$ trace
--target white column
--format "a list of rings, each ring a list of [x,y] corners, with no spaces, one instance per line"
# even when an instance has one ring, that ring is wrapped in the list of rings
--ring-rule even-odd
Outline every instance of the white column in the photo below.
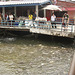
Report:
[[[38,5],[36,5],[36,14],[38,18]]]
[[[16,14],[16,7],[14,7],[14,11],[15,17],[15,19],[17,15]]]
[[[46,10],[44,8],[44,16],[46,19]]]
[[[2,14],[4,21],[5,19],[5,7],[2,7]]]

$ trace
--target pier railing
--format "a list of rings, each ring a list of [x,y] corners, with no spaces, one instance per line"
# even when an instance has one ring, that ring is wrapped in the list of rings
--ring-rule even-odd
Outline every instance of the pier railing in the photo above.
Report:
[[[75,21],[74,23],[75,19],[70,19],[69,22],[70,25],[75,25]],[[56,22],[62,22],[62,18],[56,18]]]
[[[0,27],[20,27],[33,28],[42,29],[46,29],[58,31],[63,31],[74,32],[74,24],[70,23],[67,25],[69,26],[65,25],[65,26],[61,24],[63,23],[60,21],[61,22],[57,21],[53,24],[53,28],[51,22],[49,21],[40,21],[26,20],[10,20],[8,21],[4,20],[6,21],[2,20],[0,23]],[[55,28],[55,26],[56,26],[56,27]]]

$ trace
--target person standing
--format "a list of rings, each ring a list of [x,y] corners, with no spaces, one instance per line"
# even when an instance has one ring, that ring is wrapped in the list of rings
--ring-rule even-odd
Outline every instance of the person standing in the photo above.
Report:
[[[9,16],[10,21],[11,20],[12,21],[14,17],[13,16],[11,13]]]
[[[10,20],[9,15],[8,13],[6,18],[7,22],[7,24],[8,26],[10,21],[8,20]]]
[[[52,28],[54,28],[54,25],[56,29],[55,19],[56,21],[56,15],[55,17],[54,13],[52,13],[51,20]]]
[[[69,16],[66,12],[63,16],[62,20],[62,24],[64,24],[64,28],[68,28],[69,20]]]
[[[10,20],[9,15],[8,13],[6,19],[8,22]]]
[[[33,16],[33,20],[37,19],[36,18],[36,12],[34,12]]]
[[[37,26],[35,20],[37,16],[36,17],[36,12],[34,12],[33,17],[33,26],[36,27]]]
[[[29,20],[32,20],[33,18],[33,16],[30,12],[29,17],[28,15]]]
[[[32,22],[33,18],[33,15],[30,13],[28,17],[29,19],[29,26],[33,26],[33,20]]]
[[[14,18],[12,14],[10,14],[9,17],[9,23],[12,27],[13,23],[13,18]]]

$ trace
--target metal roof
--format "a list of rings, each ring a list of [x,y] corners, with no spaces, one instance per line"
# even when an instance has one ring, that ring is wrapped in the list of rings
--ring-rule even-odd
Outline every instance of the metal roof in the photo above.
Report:
[[[50,2],[50,0],[26,0],[22,1],[12,1],[0,2],[0,7],[5,7],[18,6],[31,6],[44,4]]]

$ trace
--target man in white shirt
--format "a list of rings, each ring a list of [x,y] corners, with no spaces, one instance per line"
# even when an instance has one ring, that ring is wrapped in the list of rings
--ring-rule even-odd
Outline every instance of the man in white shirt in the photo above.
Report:
[[[54,25],[56,29],[55,19],[56,21],[56,15],[55,17],[54,12],[51,17],[51,20],[52,28],[54,28]]]
[[[10,20],[14,20],[12,19],[14,18],[12,14],[10,14],[9,17]]]
[[[10,22],[9,20],[9,25],[11,25],[12,27],[13,23],[13,18],[15,17],[11,14],[10,13],[9,18]]]

